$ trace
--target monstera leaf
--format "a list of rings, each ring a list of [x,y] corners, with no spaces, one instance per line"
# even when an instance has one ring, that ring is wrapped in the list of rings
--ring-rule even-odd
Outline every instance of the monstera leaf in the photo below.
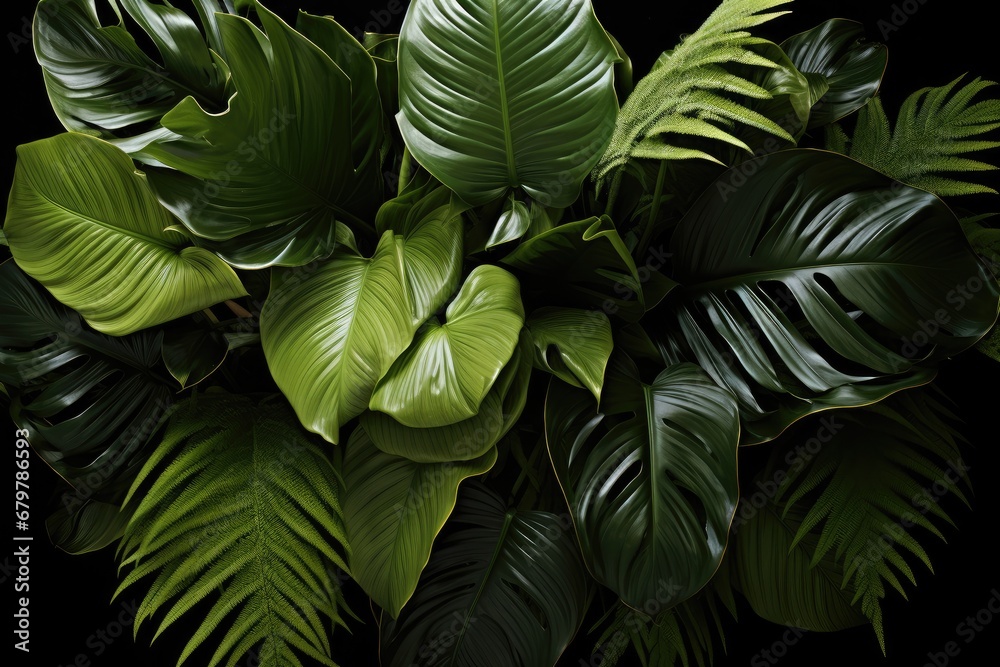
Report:
[[[399,126],[410,152],[429,171],[471,205],[485,204],[518,187],[547,206],[569,206],[578,196],[582,182],[609,142],[617,110],[612,68],[618,57],[614,45],[594,15],[590,0],[531,0],[501,3],[494,0],[415,0],[408,9],[399,40]]]
[[[144,53],[126,28],[117,5],[111,4],[119,19],[118,25],[102,26],[93,0],[40,0],[33,25],[33,43],[37,59],[43,70],[46,87],[53,110],[67,130],[90,133],[99,132],[101,137],[118,143],[127,150],[140,149],[155,137],[165,135],[157,126],[158,120],[188,96],[212,111],[224,106],[225,66],[210,51],[196,24],[182,10],[144,0],[121,0],[122,5],[153,42],[160,54],[163,63],[157,63]]]
[[[343,465],[345,493],[343,503],[348,540],[352,550],[351,565],[352,576],[380,607],[396,618],[414,591],[421,572],[428,561],[433,542],[454,508],[460,483],[468,477],[485,473],[496,463],[497,455],[495,447],[476,459],[460,463],[420,463],[383,453],[375,446],[362,428],[357,428],[349,441]]]
[[[794,36],[782,43],[781,47],[799,71],[805,75],[813,89],[827,89],[811,110],[809,121],[810,129],[825,126],[863,107],[877,92],[887,63],[888,51],[884,44],[864,42],[864,27],[856,22],[834,18],[812,29]]]
[[[524,320],[518,282],[511,274],[497,267],[485,265],[473,270],[446,312],[446,322],[442,325],[433,318],[422,327],[411,346],[378,382],[371,399],[370,409],[388,414],[404,425],[419,428],[430,428],[450,425],[475,416],[498,376],[514,352]]]
[[[178,135],[149,146],[140,156],[172,168],[150,171],[149,179],[161,200],[204,245],[238,267],[297,266],[330,255],[336,244],[353,245],[350,227],[371,232],[370,221],[381,193],[380,165],[384,123],[378,105],[374,65],[364,48],[337,25],[324,32],[321,26],[333,19],[313,17],[304,23],[330,49],[325,51],[255,2],[266,35],[244,18],[219,14],[217,18],[236,92],[224,113],[213,114],[188,97],[162,119],[163,126]]]
[[[78,496],[85,499],[122,477],[144,461],[144,448],[173,399],[177,387],[160,364],[160,333],[150,330],[122,337],[110,337],[85,327],[77,314],[53,301],[40,286],[28,279],[11,260],[0,265],[0,379],[11,394],[13,421],[30,430],[34,451],[78,491]]]
[[[482,485],[467,483],[460,492],[458,505],[449,523],[453,531],[439,539],[414,595],[396,621],[382,621],[381,662],[388,667],[403,667],[411,665],[478,665],[487,656],[488,664],[551,667],[569,644],[582,621],[588,596],[588,580],[569,526],[556,515],[539,511],[521,512],[507,509],[499,497]]]
[[[874,402],[901,388],[926,383],[933,374],[919,365],[967,348],[987,332],[997,316],[998,286],[973,253],[954,214],[932,194],[902,185],[841,155],[794,149],[758,159],[741,187],[732,186],[732,171],[722,175],[681,220],[671,242],[675,279],[682,284],[671,293],[665,316],[649,327],[666,361],[693,360],[738,397],[749,443],[769,439],[802,415],[834,406],[854,406]]]
[[[414,321],[407,288],[402,246],[391,231],[386,231],[371,258],[358,257],[352,253],[340,253],[304,277],[295,272],[275,274],[271,292],[261,312],[261,340],[271,373],[306,428],[334,443],[338,443],[340,426],[367,409],[375,385],[409,344],[418,326]]]
[[[147,328],[247,293],[233,270],[209,251],[191,246],[185,235],[169,228],[177,222],[156,200],[126,154],[107,142],[81,134],[71,133],[21,146],[3,233],[18,265],[63,303],[80,313],[94,329],[113,335],[123,335]]]
[[[606,382],[608,396],[597,413],[591,394],[553,379],[545,405],[546,438],[552,463],[574,518],[586,562],[597,580],[615,591],[628,606],[641,610],[650,599],[667,608],[693,595],[709,581],[721,562],[739,493],[737,481],[738,413],[734,397],[692,364],[681,364],[666,369],[650,384],[642,383],[630,358],[617,358]]]

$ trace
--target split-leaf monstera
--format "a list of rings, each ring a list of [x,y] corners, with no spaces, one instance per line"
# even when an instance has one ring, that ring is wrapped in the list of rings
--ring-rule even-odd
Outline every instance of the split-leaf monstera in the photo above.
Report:
[[[362,33],[332,18],[241,1],[40,0],[34,24],[34,47],[53,109],[67,133],[21,145],[0,241],[0,396],[28,446],[65,480],[45,526],[54,545],[79,554],[118,544],[123,591],[143,591],[136,622],[139,641],[190,631],[173,655],[186,664],[330,665],[551,667],[597,645],[602,664],[672,665],[709,662],[739,595],[762,618],[824,632],[870,623],[884,650],[893,648],[881,601],[921,574],[903,556],[931,563],[922,541],[952,515],[937,507],[906,525],[906,501],[961,453],[954,415],[926,389],[947,359],[975,346],[996,358],[1000,265],[993,217],[952,209],[952,195],[995,196],[996,187],[951,176],[994,168],[969,154],[997,147],[1000,105],[986,79],[922,90],[907,100],[891,130],[878,95],[889,49],[864,39],[864,26],[838,18],[771,42],[792,0],[722,0],[690,36],[664,41],[650,71],[633,73],[628,35],[609,35],[588,0],[411,0],[397,34]],[[811,418],[831,436],[805,459],[795,438]],[[873,556],[865,550],[889,522],[897,527],[891,547]],[[764,503],[741,504],[741,488],[770,488]],[[763,467],[740,448],[767,442]],[[948,493],[965,500],[968,480],[949,478]]]

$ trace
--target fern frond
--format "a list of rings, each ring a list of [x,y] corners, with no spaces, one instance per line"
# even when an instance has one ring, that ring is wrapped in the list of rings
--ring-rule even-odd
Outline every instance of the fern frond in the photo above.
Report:
[[[155,636],[204,600],[213,600],[200,625],[180,655],[179,666],[218,629],[221,640],[207,665],[234,664],[251,651],[268,667],[302,666],[301,655],[311,664],[333,665],[329,632],[336,624],[346,627],[338,611],[343,605],[335,567],[346,571],[344,526],[337,493],[337,473],[319,446],[304,434],[293,412],[280,403],[256,404],[247,397],[208,393],[182,403],[172,417],[163,440],[139,474],[124,504],[135,509],[119,548],[123,568],[130,568],[116,595],[151,574],[155,576],[137,612],[135,630],[157,612],[165,612]]]
[[[718,161],[709,154],[677,143],[677,135],[701,137],[732,144],[748,151],[749,147],[731,132],[736,122],[748,125],[791,141],[792,137],[773,120],[733,100],[731,96],[766,99],[771,96],[763,87],[727,70],[727,66],[740,65],[775,68],[777,64],[749,48],[767,41],[753,36],[747,30],[789,12],[785,11],[767,12],[791,0],[724,0],[697,31],[687,37],[672,51],[661,56],[653,70],[638,83],[621,108],[610,144],[593,173],[599,181],[634,158],[667,159],[671,160],[699,158]]]
[[[946,421],[955,418],[946,407],[923,391],[908,391],[865,409],[835,412],[834,419],[843,421],[842,430],[807,465],[792,469],[776,498],[784,503],[784,515],[799,504],[806,511],[793,543],[818,534],[811,564],[814,568],[830,551],[845,570],[842,585],[855,591],[852,604],[861,601],[862,612],[870,619],[884,651],[880,601],[886,596],[885,583],[907,597],[901,577],[915,585],[914,574],[904,555],[908,553],[933,571],[929,556],[910,529],[917,525],[944,541],[939,522],[953,523],[938,501],[942,495],[952,495],[969,505],[960,482],[968,484],[958,445],[961,436]]]
[[[978,94],[997,84],[977,78],[955,90],[963,76],[944,86],[923,89],[911,95],[904,101],[893,129],[879,99],[875,97],[859,112],[856,129],[847,153],[842,137],[828,135],[828,148],[843,153],[895,179],[941,196],[953,196],[983,193],[997,194],[995,189],[981,184],[949,177],[944,174],[966,173],[996,170],[997,166],[969,158],[968,154],[999,147],[1000,141],[990,141],[974,138],[1000,128],[1000,99],[991,98],[973,102]]]
[[[595,655],[601,655],[600,664],[612,667],[620,662],[630,647],[634,649],[642,667],[670,667],[674,665],[708,667],[714,663],[716,636],[725,647],[725,641],[719,605],[720,600],[735,619],[735,605],[727,569],[724,564],[708,587],[697,595],[666,611],[655,619],[644,613],[620,604],[615,608],[614,617],[596,642]]]

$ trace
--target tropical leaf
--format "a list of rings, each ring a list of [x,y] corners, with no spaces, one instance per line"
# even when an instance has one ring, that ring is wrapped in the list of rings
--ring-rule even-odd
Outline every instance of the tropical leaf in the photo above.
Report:
[[[369,405],[370,409],[388,414],[404,425],[417,428],[431,428],[455,424],[478,414],[481,404],[514,351],[525,319],[518,282],[510,273],[492,265],[482,265],[472,271],[458,294],[448,306],[444,325],[432,318],[421,327],[410,347],[401,355],[377,383]]]
[[[1000,282],[1000,230],[984,226],[978,219],[963,219],[962,224],[968,238],[973,247],[990,269],[996,279]],[[978,343],[976,349],[995,361],[1000,362],[1000,328],[996,326]]]
[[[398,60],[400,111],[396,118],[407,146],[419,163],[471,205],[483,205],[504,195],[512,188],[518,188],[547,206],[569,206],[577,197],[584,179],[607,145],[618,106],[613,83],[613,66],[618,58],[616,49],[594,15],[590,0],[528,0],[516,3],[499,3],[492,0],[417,0],[410,5],[400,33]]]
[[[341,425],[366,410],[376,384],[410,343],[417,329],[409,296],[402,246],[391,231],[386,231],[371,259],[340,251],[329,261],[308,273],[299,272],[275,273],[271,291],[260,315],[261,341],[272,376],[295,410],[304,427],[337,444]]]
[[[815,128],[827,125],[859,109],[875,96],[887,64],[888,50],[884,44],[864,42],[864,27],[857,22],[841,19],[832,19],[782,42],[781,48],[799,71],[809,80],[811,88],[826,89],[810,111],[808,127]]]
[[[47,288],[58,300],[80,313],[96,330],[112,335],[124,335],[189,314],[225,300],[247,294],[232,268],[207,250],[190,246],[186,236],[170,228],[176,221],[158,202],[126,154],[107,142],[81,134],[70,133],[20,146],[4,232],[17,265]]]
[[[449,665],[468,667],[475,665],[522,665],[526,667],[551,667],[568,646],[584,617],[589,596],[589,583],[567,520],[546,512],[508,510],[499,497],[482,485],[466,483],[460,491],[458,504],[448,524],[454,530],[439,539],[418,584],[416,592],[396,621],[382,621],[380,658],[387,667]]]
[[[862,611],[871,621],[884,652],[885,648],[880,605],[887,584],[906,597],[900,574],[915,585],[914,573],[903,554],[914,556],[931,570],[930,558],[912,530],[916,525],[944,541],[939,525],[944,522],[954,525],[940,503],[940,496],[949,494],[969,505],[960,485],[969,481],[958,445],[961,436],[945,421],[954,416],[925,390],[904,391],[867,409],[834,414],[844,426],[806,464],[789,469],[775,498],[783,507],[784,516],[795,509],[803,513],[792,547],[813,534],[817,536],[810,565],[815,566],[829,553],[843,569],[842,587],[854,592],[852,604],[860,601]],[[780,468],[788,450],[775,448],[770,469]]]
[[[45,519],[46,532],[52,544],[70,554],[77,555],[102,549],[118,540],[123,534],[131,515],[127,512],[122,512],[120,504],[89,498],[78,503],[60,506]]]
[[[135,509],[119,548],[126,573],[117,594],[151,575],[155,576],[136,613],[136,631],[157,612],[164,612],[157,635],[202,602],[211,605],[178,659],[180,665],[213,634],[221,639],[213,655],[199,661],[206,665],[233,664],[253,650],[261,664],[301,667],[305,664],[333,665],[329,626],[344,625],[339,609],[343,605],[334,566],[345,569],[346,539],[338,497],[338,474],[320,447],[300,430],[293,413],[277,401],[257,405],[249,398],[218,393],[197,396],[178,407],[158,448],[140,472],[125,504]],[[220,586],[225,586],[223,596],[213,598]]]
[[[126,29],[117,5],[110,3],[119,20],[117,25],[102,27],[94,0],[41,0],[37,6],[33,28],[33,43],[37,59],[42,68],[49,98],[56,115],[67,130],[96,134],[110,141],[115,141],[128,151],[139,149],[154,138],[165,134],[157,128],[159,120],[183,99],[190,97],[213,112],[225,106],[226,68],[210,51],[196,24],[181,10],[143,0],[121,0],[122,4],[159,51],[162,63],[156,62],[146,55]]]
[[[75,496],[87,498],[138,468],[147,454],[146,445],[157,430],[177,387],[162,367],[160,357],[161,333],[150,330],[122,337],[110,337],[84,326],[77,314],[52,300],[46,292],[21,272],[12,260],[0,264],[0,380],[10,393],[12,420],[31,431],[33,451],[77,490]]]
[[[215,329],[190,327],[192,328],[173,328],[165,331],[162,346],[162,357],[166,368],[183,388],[191,387],[203,381],[218,369],[226,359],[230,346],[224,333]]]
[[[550,300],[554,297],[563,305],[600,307],[608,314],[614,314],[634,322],[660,301],[675,284],[658,272],[645,267],[640,272],[610,218],[603,216],[562,224],[528,239],[503,259],[503,263],[525,274],[526,291],[537,290]],[[556,284],[568,289],[555,288]]]
[[[790,134],[772,120],[750,109],[740,100],[770,98],[767,90],[745,78],[727,71],[727,66],[737,65],[773,68],[777,66],[773,61],[756,53],[750,48],[766,41],[752,36],[747,30],[788,12],[767,12],[790,0],[724,0],[700,28],[686,38],[673,50],[665,54],[655,68],[638,82],[621,109],[610,144],[593,171],[599,181],[636,159],[676,160],[697,158],[716,160],[710,154],[700,149],[687,147],[679,138],[698,137],[730,144],[749,151],[749,147],[732,133],[733,123],[749,125],[789,141],[794,141]]]
[[[493,467],[497,458],[495,446],[482,456],[466,462],[420,463],[383,453],[372,442],[362,428],[357,428],[348,442],[343,464],[344,492],[343,508],[347,533],[352,555],[350,561],[352,576],[372,599],[393,618],[397,618],[416,588],[420,574],[430,558],[432,544],[454,508],[460,483],[468,477],[483,474]]]
[[[605,396],[598,413],[589,392],[552,380],[545,404],[546,439],[552,463],[574,519],[584,558],[596,579],[619,595],[624,603],[641,611],[649,600],[657,600],[665,609],[692,596],[710,580],[721,562],[738,496],[736,457],[739,438],[739,416],[734,398],[691,363],[664,369],[650,385],[642,383],[633,361],[622,356],[609,367]]]
[[[952,211],[932,194],[899,184],[841,155],[793,149],[745,163],[741,188],[732,185],[732,172],[722,175],[681,220],[671,241],[675,279],[681,283],[658,312],[667,315],[647,327],[666,362],[694,361],[738,397],[747,443],[770,439],[802,415],[831,407],[866,405],[902,388],[927,383],[933,373],[920,366],[971,346],[994,324],[1000,297],[995,282],[973,253]]]
[[[300,266],[331,254],[336,244],[354,245],[351,230],[372,232],[369,222],[381,197],[381,153],[384,124],[375,87],[375,65],[362,46],[328,18],[309,18],[310,34],[322,34],[330,50],[326,51],[281,21],[276,15],[254,3],[266,35],[244,18],[226,15],[216,16],[236,91],[224,113],[211,113],[189,97],[163,117],[162,125],[176,135],[149,146],[139,157],[172,168],[150,170],[149,179],[161,200],[200,241],[236,267]],[[316,26],[330,24],[325,32]]]
[[[526,323],[534,348],[534,363],[536,367],[547,371],[569,384],[588,389],[599,402],[605,369],[613,349],[611,323],[602,311],[546,307],[533,312]]]
[[[829,139],[832,150],[839,150],[895,179],[941,196],[954,196],[981,193],[996,193],[996,189],[974,182],[961,180],[945,175],[971,173],[994,170],[996,166],[966,156],[972,153],[1000,147],[1000,141],[975,138],[1000,127],[1000,99],[989,98],[974,102],[976,95],[997,84],[977,78],[955,90],[962,76],[943,87],[922,89],[906,98],[893,129],[879,99],[874,97],[860,112],[854,134],[845,145],[843,140]]]
[[[435,428],[411,428],[400,423],[385,413],[368,411],[361,415],[361,424],[379,449],[388,454],[426,463],[441,463],[472,460],[484,456],[517,422],[525,405],[532,367],[530,342],[523,332],[520,341],[511,358],[483,400],[476,415],[454,424]]]

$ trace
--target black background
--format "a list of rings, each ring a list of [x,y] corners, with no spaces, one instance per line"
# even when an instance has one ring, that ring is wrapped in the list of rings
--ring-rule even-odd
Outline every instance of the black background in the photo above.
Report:
[[[936,570],[916,569],[918,585],[907,602],[891,591],[884,605],[888,657],[883,659],[873,633],[865,627],[834,634],[809,633],[795,642],[777,664],[793,665],[862,664],[917,667],[932,663],[929,654],[937,654],[937,666],[944,666],[946,643],[955,642],[960,652],[946,663],[970,667],[996,663],[1000,641],[1000,617],[974,635],[971,642],[956,628],[966,617],[978,614],[1000,587],[995,533],[1000,502],[996,479],[998,467],[996,413],[1000,406],[1000,368],[972,351],[944,365],[938,383],[958,405],[971,445],[966,451],[975,490],[972,513],[956,502],[948,506],[959,528],[946,530],[947,546],[923,535]],[[191,625],[167,633],[149,648],[153,625],[143,628],[136,646],[130,629],[108,643],[97,632],[115,632],[117,617],[127,618],[138,591],[127,591],[120,601],[109,602],[116,585],[113,551],[71,558],[47,544],[39,510],[32,520],[31,621],[31,655],[14,652],[14,665],[67,666],[83,654],[80,665],[142,664],[148,667],[173,666]],[[792,5],[794,13],[766,26],[760,33],[777,41],[835,16],[864,22],[870,38],[887,42],[891,56],[881,92],[891,118],[905,96],[921,87],[943,85],[964,72],[995,80],[1000,77],[996,24],[974,0],[912,0],[896,3],[879,0],[821,3],[800,0]],[[9,186],[15,161],[14,146],[58,133],[61,129],[47,103],[40,73],[29,44],[17,38],[34,2],[8,2],[0,25],[3,71],[1,104],[5,115],[2,152],[3,188]],[[673,47],[680,35],[692,32],[715,6],[713,2],[645,3],[634,0],[595,0],[596,14],[631,54],[638,78],[662,50]],[[345,27],[397,32],[403,16],[387,10],[405,3],[306,0],[266,4],[289,19],[296,8],[337,17]],[[727,653],[719,655],[718,665],[770,665],[762,652],[781,640],[785,628],[758,619],[744,604],[738,621],[727,625]],[[334,655],[343,667],[376,665],[375,624],[366,607],[354,606],[366,625],[353,624],[354,638],[340,632],[334,639]],[[32,463],[33,502],[38,509],[56,478],[37,458]],[[600,663],[590,659],[593,637],[581,637],[560,663],[567,667]],[[11,605],[15,598],[8,551],[0,559],[0,589]],[[1000,211],[1000,197],[969,199],[970,208]],[[13,445],[13,427],[3,426],[0,435]],[[197,655],[188,664],[199,667],[205,658]],[[988,174],[992,187],[1000,187],[1000,178]],[[6,616],[11,631],[14,619]]]

